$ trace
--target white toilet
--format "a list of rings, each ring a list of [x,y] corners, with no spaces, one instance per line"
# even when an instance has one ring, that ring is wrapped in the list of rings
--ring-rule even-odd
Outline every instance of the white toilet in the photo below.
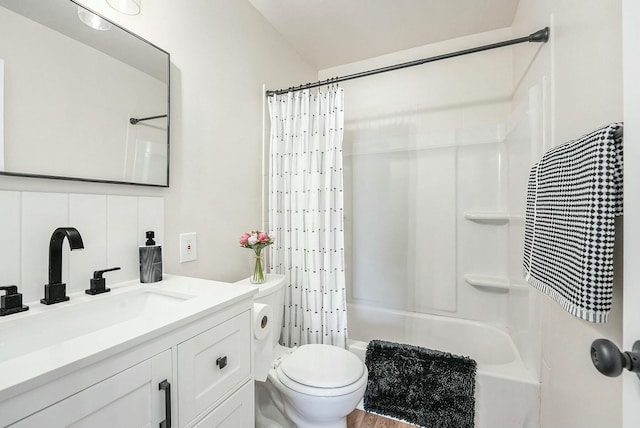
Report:
[[[355,409],[365,393],[368,372],[365,366],[357,356],[346,350],[335,346],[319,344],[310,344],[288,349],[278,343],[282,321],[284,297],[284,275],[274,275],[270,274],[264,284],[259,285],[259,292],[255,295],[254,302],[270,305],[273,311],[271,342],[273,351],[256,353],[261,344],[256,343],[254,347],[254,366],[256,382],[256,428],[321,428],[346,428],[346,416]],[[265,358],[270,358],[270,364],[266,364]]]

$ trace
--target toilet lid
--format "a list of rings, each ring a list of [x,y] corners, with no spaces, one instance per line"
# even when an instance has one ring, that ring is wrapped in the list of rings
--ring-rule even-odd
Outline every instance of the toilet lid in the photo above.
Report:
[[[308,344],[299,347],[280,364],[280,371],[290,379],[300,384],[316,388],[337,388],[353,384],[362,378],[364,370],[364,364],[356,355],[344,349],[332,345],[314,344]]]

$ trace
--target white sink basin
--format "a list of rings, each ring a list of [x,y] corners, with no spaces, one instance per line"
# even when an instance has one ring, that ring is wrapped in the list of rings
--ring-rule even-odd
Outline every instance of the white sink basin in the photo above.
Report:
[[[30,311],[15,315],[13,319],[7,319],[0,321],[0,362],[4,361],[75,338],[137,318],[153,316],[194,297],[190,295],[149,287],[139,287],[123,292],[114,292],[96,296],[81,295],[67,302],[41,308],[39,304],[33,304]]]

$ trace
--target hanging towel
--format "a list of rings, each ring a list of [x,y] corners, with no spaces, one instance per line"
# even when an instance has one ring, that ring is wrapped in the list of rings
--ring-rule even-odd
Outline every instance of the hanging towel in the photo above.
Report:
[[[535,288],[551,297],[572,315],[595,323],[607,322],[613,291],[614,216],[622,214],[623,160],[623,139],[613,134],[623,125],[614,123],[550,150],[543,157],[531,170],[528,183],[525,228],[525,242],[523,266],[526,280]]]

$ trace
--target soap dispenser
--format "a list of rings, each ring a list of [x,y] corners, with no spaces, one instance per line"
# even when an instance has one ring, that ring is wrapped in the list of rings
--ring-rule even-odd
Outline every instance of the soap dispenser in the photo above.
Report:
[[[162,247],[156,244],[153,238],[155,236],[153,231],[146,231],[146,237],[147,239],[145,245],[139,247],[140,283],[150,283],[157,282],[162,280]]]

